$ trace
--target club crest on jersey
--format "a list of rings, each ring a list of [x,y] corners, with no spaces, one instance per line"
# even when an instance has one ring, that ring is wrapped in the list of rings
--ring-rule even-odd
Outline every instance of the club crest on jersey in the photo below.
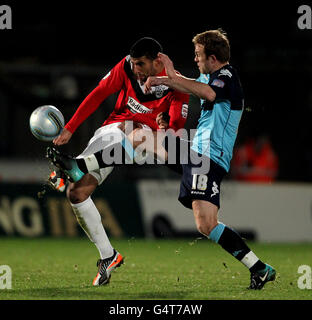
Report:
[[[215,79],[211,84],[211,85],[221,88],[223,88],[225,84],[224,81],[223,81],[219,79]]]
[[[168,90],[168,87],[164,85],[161,85],[153,87],[152,92],[155,94],[156,98],[160,98],[164,96],[165,91]]]
[[[133,98],[129,96],[127,105],[129,110],[133,113],[141,113],[145,114],[153,112],[152,111],[152,110],[146,107],[138,102]]]

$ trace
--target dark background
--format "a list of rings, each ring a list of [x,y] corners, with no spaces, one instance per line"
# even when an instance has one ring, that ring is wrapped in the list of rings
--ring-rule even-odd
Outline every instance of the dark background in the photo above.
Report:
[[[67,122],[81,102],[107,72],[128,53],[131,45],[141,36],[152,36],[158,40],[175,63],[175,68],[190,77],[198,77],[198,72],[194,61],[192,37],[206,30],[221,27],[229,34],[232,54],[231,62],[239,71],[245,94],[246,111],[243,116],[237,141],[237,146],[247,137],[261,133],[268,133],[280,162],[278,180],[297,181],[312,181],[312,155],[311,134],[312,92],[311,88],[312,72],[312,30],[301,30],[297,27],[298,7],[305,2],[284,3],[280,2],[249,2],[229,5],[223,2],[202,1],[177,3],[168,1],[152,2],[121,2],[109,3],[105,1],[71,2],[51,2],[14,1],[3,3],[10,5],[12,10],[12,30],[0,30],[0,159],[41,159],[48,144],[37,141],[29,131],[28,120],[32,111],[40,105],[51,104],[60,108]],[[63,150],[77,155],[83,150],[93,133],[103,122],[113,108],[115,97],[111,97],[77,130],[69,144]],[[124,178],[165,177],[173,175],[164,168],[139,168],[120,169],[118,174]],[[191,114],[187,122],[187,128],[195,128],[199,112],[197,100],[192,99]]]

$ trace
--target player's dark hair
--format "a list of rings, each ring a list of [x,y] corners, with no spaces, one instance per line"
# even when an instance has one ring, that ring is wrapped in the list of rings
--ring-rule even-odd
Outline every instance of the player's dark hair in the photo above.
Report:
[[[162,47],[159,42],[152,38],[148,37],[143,37],[134,43],[130,50],[130,56],[133,58],[139,58],[144,56],[149,59],[153,60],[157,58],[158,53],[163,51]]]
[[[196,35],[193,39],[193,44],[200,44],[204,46],[204,50],[207,57],[214,54],[218,61],[222,63],[228,62],[230,59],[230,46],[228,38],[226,32],[219,28],[220,29],[206,31],[202,33]]]

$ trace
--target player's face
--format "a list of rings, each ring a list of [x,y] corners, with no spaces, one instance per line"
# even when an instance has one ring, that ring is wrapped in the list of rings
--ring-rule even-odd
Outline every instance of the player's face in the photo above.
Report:
[[[195,56],[194,61],[196,62],[199,69],[201,73],[207,74],[211,73],[212,69],[212,62],[210,57],[211,56],[207,57],[204,50],[204,46],[200,44],[195,44]]]
[[[137,78],[141,83],[145,82],[149,76],[155,76],[157,73],[155,64],[155,60],[151,60],[143,56],[144,57],[136,58],[131,58],[132,65],[133,71]]]

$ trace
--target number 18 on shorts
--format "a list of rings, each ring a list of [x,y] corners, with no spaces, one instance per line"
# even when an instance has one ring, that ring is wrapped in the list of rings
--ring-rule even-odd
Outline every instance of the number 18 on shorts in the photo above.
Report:
[[[183,165],[183,175],[180,187],[179,201],[188,208],[192,208],[192,200],[204,200],[215,204],[219,209],[220,205],[220,185],[223,178],[226,173],[224,169],[212,161],[211,162],[209,172],[206,174],[192,174],[192,164],[187,164]]]

